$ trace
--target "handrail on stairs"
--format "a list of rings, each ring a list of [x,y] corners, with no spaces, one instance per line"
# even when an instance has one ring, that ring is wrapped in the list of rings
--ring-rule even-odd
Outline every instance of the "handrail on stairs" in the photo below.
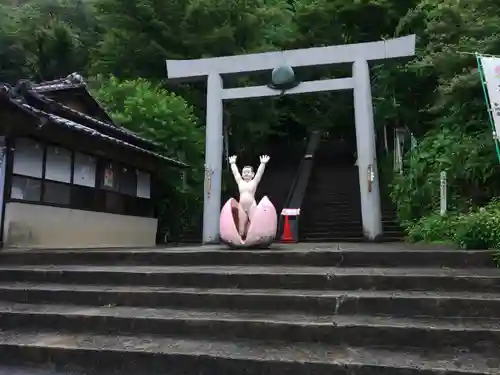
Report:
[[[318,148],[321,140],[321,131],[313,131],[310,135],[304,156],[301,160],[299,167],[290,188],[289,192],[285,201],[284,208],[297,209],[301,208],[311,174],[313,163],[314,155]],[[292,231],[296,240],[298,240],[298,224],[299,218],[297,217],[294,221],[295,225],[293,225]],[[283,231],[283,218],[280,214],[279,221],[279,230],[280,236]]]

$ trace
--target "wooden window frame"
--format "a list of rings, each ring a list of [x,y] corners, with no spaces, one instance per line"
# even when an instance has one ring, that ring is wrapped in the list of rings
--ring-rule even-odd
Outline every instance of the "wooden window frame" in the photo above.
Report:
[[[90,153],[72,150],[68,148],[52,142],[43,141],[30,137],[19,137],[10,140],[9,144],[14,145],[14,149],[10,151],[11,155],[8,159],[7,179],[6,188],[6,202],[16,202],[88,211],[140,217],[154,217],[154,204],[152,198],[143,198],[120,192],[119,183],[118,179],[118,189],[111,189],[102,186],[102,174],[104,170],[102,166],[110,162],[117,166],[119,172],[122,167],[136,169],[135,167],[100,157]],[[43,153],[42,176],[41,178],[13,173],[13,166],[15,155],[15,145],[16,139],[27,138],[37,142],[43,147]],[[45,178],[46,174],[47,147],[58,147],[66,150],[71,153],[71,172],[70,183],[50,180]],[[94,157],[96,161],[95,176],[95,187],[90,187],[82,185],[74,184],[75,158],[75,152]],[[12,178],[17,177],[40,181],[41,185],[40,200],[31,200],[11,198],[12,186]],[[51,183],[67,186],[70,190],[70,204],[60,204],[44,202],[46,185]],[[123,208],[120,212],[106,209],[106,198],[111,195],[121,200]],[[83,204],[83,200],[77,201],[77,191],[86,193],[92,204]],[[120,172],[114,177],[119,179]]]

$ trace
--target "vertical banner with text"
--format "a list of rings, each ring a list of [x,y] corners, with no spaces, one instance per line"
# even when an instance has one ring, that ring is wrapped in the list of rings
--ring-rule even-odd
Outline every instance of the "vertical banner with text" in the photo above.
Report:
[[[500,132],[500,57],[482,56],[478,55],[478,59],[479,67],[483,82],[483,86],[485,93],[485,97],[487,102],[490,120],[492,124],[496,147],[497,147],[497,154],[499,151],[498,147]],[[500,152],[498,155],[500,160]]]

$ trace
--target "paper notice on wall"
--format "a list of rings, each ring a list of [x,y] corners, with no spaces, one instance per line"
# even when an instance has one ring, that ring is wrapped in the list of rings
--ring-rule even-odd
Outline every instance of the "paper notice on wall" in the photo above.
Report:
[[[107,187],[113,188],[114,184],[114,173],[113,166],[111,165],[107,165],[104,171],[103,181],[103,185]]]
[[[495,136],[497,140],[500,133],[500,57],[480,57],[480,59],[485,81],[484,83],[488,94],[491,113],[495,129]]]

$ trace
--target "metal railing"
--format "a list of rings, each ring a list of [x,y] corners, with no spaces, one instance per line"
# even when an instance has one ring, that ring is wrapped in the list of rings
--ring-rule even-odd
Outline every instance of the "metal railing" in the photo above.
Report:
[[[318,148],[321,140],[321,131],[313,131],[309,138],[305,154],[300,163],[296,174],[290,188],[289,192],[285,201],[284,208],[295,209],[300,209],[302,205],[309,181],[312,170],[314,155]],[[298,239],[298,218],[296,218],[293,230]],[[279,227],[279,233],[282,233],[283,229],[283,218],[280,214]]]

